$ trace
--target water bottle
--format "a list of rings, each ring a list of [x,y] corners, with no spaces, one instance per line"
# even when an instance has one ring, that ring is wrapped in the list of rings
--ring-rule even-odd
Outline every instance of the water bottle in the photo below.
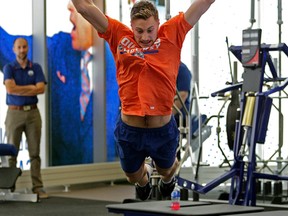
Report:
[[[180,208],[180,190],[178,186],[176,184],[175,187],[171,194],[171,210],[179,210]]]

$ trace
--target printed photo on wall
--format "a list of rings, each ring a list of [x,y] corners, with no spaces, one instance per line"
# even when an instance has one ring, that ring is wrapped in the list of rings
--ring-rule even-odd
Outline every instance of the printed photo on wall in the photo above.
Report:
[[[72,2],[68,0],[53,0],[47,2],[47,37],[48,59],[48,69],[50,88],[50,98],[49,102],[50,108],[50,157],[52,166],[93,163],[94,140],[93,135],[93,104],[98,102],[93,100],[93,94],[97,94],[93,89],[93,79],[92,62],[95,61],[95,56],[92,51],[92,47],[95,46],[93,37],[98,36],[93,28],[76,10]],[[107,93],[107,108],[106,119],[107,133],[106,137],[107,143],[107,161],[113,161],[115,157],[115,152],[113,130],[118,113],[119,103],[117,99],[117,88],[114,61],[108,46],[105,45],[106,82],[109,82]],[[55,5],[57,5],[59,12],[55,12]]]

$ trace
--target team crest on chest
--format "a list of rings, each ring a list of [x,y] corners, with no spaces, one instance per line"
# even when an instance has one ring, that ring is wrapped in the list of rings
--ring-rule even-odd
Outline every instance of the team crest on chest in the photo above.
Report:
[[[33,70],[29,70],[28,73],[29,76],[33,76],[34,75],[34,71]]]
[[[126,37],[124,37],[121,41],[118,46],[118,51],[119,49],[120,54],[129,54],[143,58],[145,54],[150,54],[157,53],[159,52],[159,48],[161,44],[161,39],[158,38],[154,43],[152,46],[143,48],[136,47],[135,43],[128,38]]]

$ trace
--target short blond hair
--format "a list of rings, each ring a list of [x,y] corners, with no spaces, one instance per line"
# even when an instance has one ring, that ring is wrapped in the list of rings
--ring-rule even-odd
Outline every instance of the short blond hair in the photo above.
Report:
[[[137,19],[142,19],[146,20],[152,16],[157,20],[159,19],[158,12],[157,8],[154,5],[151,1],[145,0],[139,0],[141,1],[137,1],[133,6],[130,13],[130,17],[131,21]]]

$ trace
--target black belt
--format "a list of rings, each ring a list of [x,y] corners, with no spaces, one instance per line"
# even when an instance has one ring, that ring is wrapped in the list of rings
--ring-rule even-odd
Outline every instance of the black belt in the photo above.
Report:
[[[9,109],[14,110],[19,110],[28,111],[32,110],[37,109],[37,104],[33,104],[33,105],[18,106],[14,105],[10,105],[9,106],[8,105]]]

